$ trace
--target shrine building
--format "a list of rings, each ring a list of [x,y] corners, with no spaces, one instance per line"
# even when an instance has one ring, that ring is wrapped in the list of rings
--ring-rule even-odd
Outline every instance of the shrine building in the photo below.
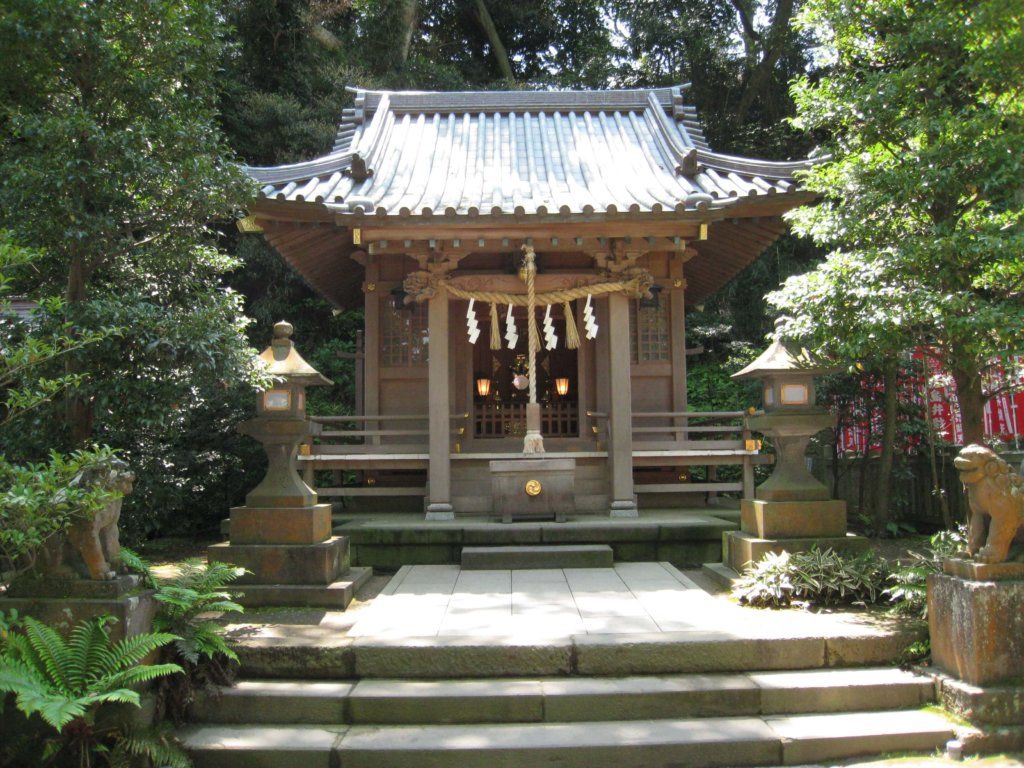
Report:
[[[344,111],[332,152],[306,163],[246,169],[262,188],[246,219],[317,291],[339,308],[363,307],[366,322],[357,367],[356,414],[343,417],[312,417],[317,435],[300,459],[309,479],[316,469],[334,471],[334,481],[318,486],[319,496],[422,504],[428,519],[530,511],[529,496],[499,499],[498,476],[523,466],[528,475],[544,461],[564,477],[553,481],[575,515],[636,516],[639,508],[680,506],[711,493],[753,493],[752,463],[766,460],[745,424],[744,402],[734,412],[700,414],[687,411],[686,314],[750,264],[784,231],[783,213],[812,199],[792,178],[807,162],[768,162],[712,152],[683,87],[615,91],[355,92],[354,107]],[[742,467],[731,482],[715,481],[719,466]]]

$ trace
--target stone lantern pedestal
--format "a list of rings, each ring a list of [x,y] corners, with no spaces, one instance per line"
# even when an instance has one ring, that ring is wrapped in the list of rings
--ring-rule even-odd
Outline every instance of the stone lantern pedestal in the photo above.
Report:
[[[866,549],[867,540],[847,534],[846,502],[832,499],[830,491],[809,472],[805,458],[806,446],[813,435],[834,425],[836,419],[824,409],[815,405],[814,378],[831,370],[813,360],[807,351],[784,343],[777,338],[758,359],[733,376],[738,379],[756,378],[764,381],[764,413],[748,419],[749,428],[770,438],[775,448],[776,461],[772,476],[756,489],[754,497],[741,500],[741,531],[726,533],[723,542],[723,563],[739,574],[749,562],[760,560],[767,553],[806,551],[815,546],[837,550]]]
[[[240,566],[250,572],[237,581],[244,593],[241,602],[248,606],[303,606],[344,609],[351,600],[358,585],[369,576],[369,569],[351,569],[348,538],[332,535],[331,505],[318,503],[317,494],[302,479],[297,470],[298,445],[310,435],[310,425],[305,413],[305,386],[331,384],[299,355],[291,341],[292,325],[283,322],[275,325],[275,339],[261,357],[268,365],[268,372],[279,383],[259,396],[257,416],[239,426],[240,431],[262,442],[268,458],[266,477],[246,496],[246,505],[231,509],[228,542],[210,546],[208,559]]]

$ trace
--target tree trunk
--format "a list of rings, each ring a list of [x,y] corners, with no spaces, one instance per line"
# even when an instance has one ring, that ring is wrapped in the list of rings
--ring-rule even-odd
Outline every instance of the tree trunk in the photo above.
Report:
[[[861,471],[858,480],[858,507],[860,520],[865,524],[870,519],[867,498],[867,480],[870,469],[870,458],[873,435],[871,431],[871,424],[872,420],[869,412],[863,453],[861,459]]]
[[[744,33],[744,38],[755,43],[755,48],[761,47],[760,58],[754,66],[748,69],[744,76],[742,94],[736,109],[736,121],[738,125],[745,122],[749,111],[758,97],[764,94],[771,79],[771,75],[783,53],[785,43],[794,9],[794,0],[779,0],[769,29],[766,34],[758,34],[755,28],[748,9],[734,0],[733,5],[739,14]]]
[[[515,79],[508,54],[484,0],[475,0],[476,16],[490,43],[495,60],[502,77],[510,81]]]
[[[986,400],[982,388],[981,374],[974,365],[958,366],[952,370],[952,375],[957,388],[957,397],[960,407],[964,437],[964,444],[968,445],[973,443],[984,444],[984,426],[983,413]]]
[[[891,484],[897,416],[897,389],[898,367],[897,358],[891,358],[883,364],[884,409],[883,428],[876,486],[874,497],[874,526],[877,533],[881,534],[885,532],[890,519],[889,511],[891,495]]]
[[[93,415],[91,403],[73,387],[68,389],[65,398],[65,419],[71,449],[79,449],[87,446],[92,436],[93,428]],[[66,305],[68,310],[73,310],[76,304],[86,300],[87,271],[81,255],[76,253],[72,255],[68,276],[66,295]],[[64,362],[65,374],[69,376],[80,375],[84,370],[80,361],[75,354],[68,354]]]
[[[396,58],[398,66],[394,68],[404,67],[408,60],[411,48],[411,42],[417,24],[419,5],[418,0],[401,0],[398,16],[401,32]]]
[[[928,445],[928,453],[932,484],[931,498],[939,504],[946,530],[952,530],[954,525],[949,505],[948,497],[943,487],[937,464],[936,453],[936,436],[931,414],[928,394],[927,377],[923,378],[924,384],[922,395],[923,413],[923,418],[925,422]]]

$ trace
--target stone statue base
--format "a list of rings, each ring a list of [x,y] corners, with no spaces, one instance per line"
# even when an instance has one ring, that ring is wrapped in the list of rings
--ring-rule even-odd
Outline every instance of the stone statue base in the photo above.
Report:
[[[980,686],[1005,684],[1024,685],[1024,567],[1019,564],[1001,564],[1020,568],[1018,578],[1007,578],[999,580],[967,578],[947,573],[931,575],[928,581],[928,610],[933,662],[943,672],[971,684]],[[966,560],[951,568],[968,571],[986,569]]]
[[[101,581],[84,579],[53,577],[16,579],[9,587],[5,597],[0,598],[0,610],[8,612],[14,608],[21,615],[29,615],[51,626],[66,634],[77,622],[106,614],[113,616],[117,621],[107,626],[112,639],[134,636],[151,630],[156,607],[153,590],[143,587],[141,575],[123,575],[114,579]]]
[[[975,726],[976,731],[960,737],[963,755],[969,755],[1018,752],[1024,751],[1024,710],[1024,689],[1020,686],[975,686],[955,678],[939,674],[937,682],[939,687],[939,700],[943,708]]]
[[[978,563],[972,560],[957,558],[951,558],[943,561],[943,573],[964,579],[982,581],[1004,581],[1011,580],[1024,582],[1024,563],[1013,563],[1007,562],[991,564],[983,563]]]
[[[980,730],[964,743],[964,754],[972,754],[1024,750],[1024,593],[1024,563],[983,564],[963,559],[952,559],[943,562],[944,573],[931,576],[928,581],[928,611],[933,663],[944,675],[940,677],[940,697],[944,707],[975,725]]]

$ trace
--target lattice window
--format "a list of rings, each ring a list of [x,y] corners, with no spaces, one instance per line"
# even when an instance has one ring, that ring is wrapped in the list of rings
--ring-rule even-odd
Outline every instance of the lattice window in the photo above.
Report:
[[[381,315],[381,366],[412,366],[426,364],[428,359],[428,337],[427,302],[414,303],[410,309],[396,310],[389,305],[382,308]]]
[[[669,310],[667,302],[663,301],[656,307],[640,307],[638,302],[632,302],[630,330],[631,354],[634,363],[658,362],[670,360],[670,333]]]

